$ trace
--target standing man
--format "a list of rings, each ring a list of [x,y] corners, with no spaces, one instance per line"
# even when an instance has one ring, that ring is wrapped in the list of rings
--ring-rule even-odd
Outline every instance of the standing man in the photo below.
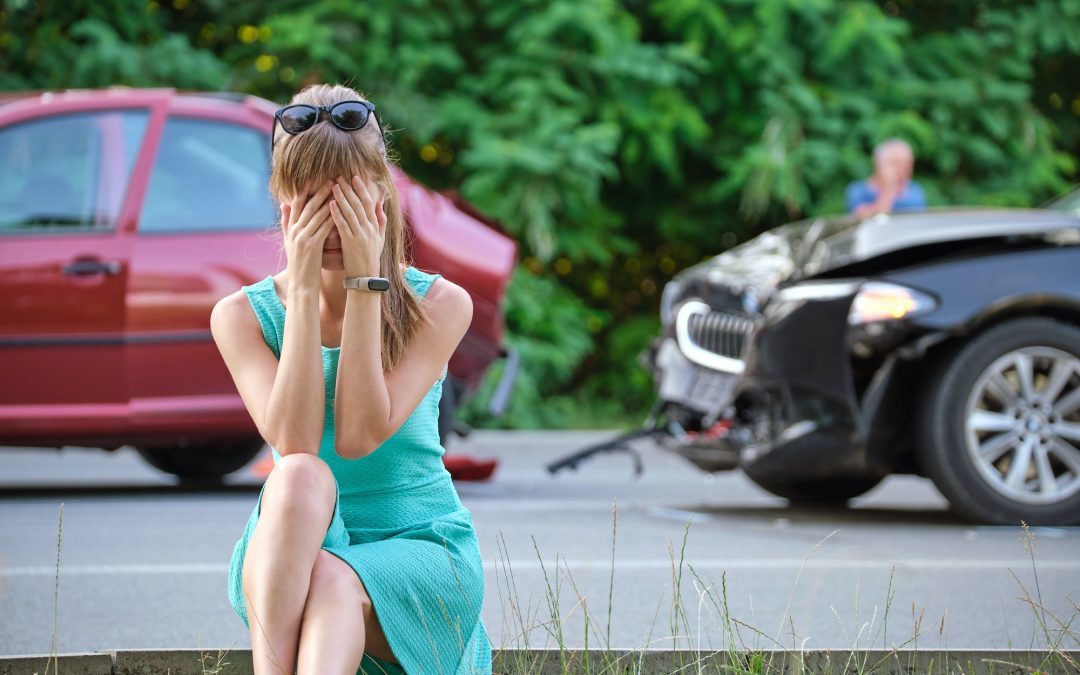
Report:
[[[910,146],[903,140],[893,138],[884,141],[874,148],[874,172],[868,179],[850,183],[846,190],[847,210],[860,217],[866,217],[880,213],[909,210],[918,210],[926,208],[926,199],[922,187],[913,179],[914,155]]]

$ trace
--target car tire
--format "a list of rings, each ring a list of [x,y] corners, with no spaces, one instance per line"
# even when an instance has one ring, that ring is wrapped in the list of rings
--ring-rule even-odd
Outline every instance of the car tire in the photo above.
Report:
[[[923,472],[932,480],[958,514],[980,522],[1005,525],[1019,525],[1021,520],[1033,525],[1066,525],[1080,523],[1079,448],[1072,469],[1073,479],[1065,484],[1066,493],[1057,499],[1034,490],[1047,472],[1052,479],[1059,468],[1067,468],[1074,454],[1056,443],[1061,440],[1073,449],[1078,444],[1059,438],[1055,430],[1066,429],[1070,435],[1080,429],[1080,416],[1064,398],[1071,392],[1080,399],[1080,328],[1047,318],[1022,318],[999,324],[944,353],[929,369],[932,373],[919,404],[916,455]],[[1060,390],[1047,401],[1042,398],[1060,377],[1053,376],[1058,363],[1069,373]],[[1019,458],[1024,464],[1009,472]],[[1011,393],[1014,403],[1005,404]],[[1016,474],[1011,486],[1007,479]]]
[[[834,477],[797,481],[780,481],[747,474],[754,483],[773,494],[785,498],[794,503],[843,505],[849,500],[867,492],[880,483],[883,477]]]
[[[195,444],[147,447],[136,447],[137,452],[151,465],[160,470],[177,476],[183,480],[195,480],[218,479],[245,466],[258,454],[265,444],[261,437],[256,438]]]

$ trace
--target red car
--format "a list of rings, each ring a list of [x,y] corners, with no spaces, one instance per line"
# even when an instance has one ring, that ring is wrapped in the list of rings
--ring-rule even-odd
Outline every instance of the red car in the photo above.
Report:
[[[267,188],[274,102],[244,94],[181,93],[171,89],[114,89],[5,94],[0,107],[0,445],[41,447],[84,446],[111,449],[131,444],[154,466],[182,477],[215,477],[243,467],[264,445],[211,338],[209,312],[219,298],[280,270],[285,263],[276,212]],[[451,429],[454,402],[475,391],[484,372],[497,357],[511,356],[494,409],[503,406],[517,360],[503,345],[502,299],[517,255],[516,243],[498,227],[457,199],[428,190],[397,171],[397,182],[409,223],[410,254],[417,268],[440,273],[469,291],[474,305],[473,323],[450,362],[441,415],[443,439]]]

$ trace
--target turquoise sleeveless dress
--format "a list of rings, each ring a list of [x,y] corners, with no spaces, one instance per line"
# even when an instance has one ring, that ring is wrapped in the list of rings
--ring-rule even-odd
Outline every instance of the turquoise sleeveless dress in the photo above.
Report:
[[[325,384],[325,423],[318,456],[328,464],[338,482],[335,511],[321,547],[343,560],[357,572],[368,592],[384,634],[400,666],[365,653],[358,673],[458,674],[492,673],[491,646],[480,614],[484,592],[482,560],[470,511],[463,506],[441,458],[445,451],[438,433],[438,407],[446,371],[400,428],[371,454],[359,459],[342,459],[334,450],[334,404],[339,348],[321,347]],[[286,312],[275,290],[273,276],[243,288],[261,324],[266,343],[279,359]],[[245,552],[259,515],[262,491],[231,556],[228,586],[229,602],[248,627],[241,577]],[[440,275],[426,273],[410,266],[404,276],[421,298]],[[282,457],[272,448],[275,464]]]

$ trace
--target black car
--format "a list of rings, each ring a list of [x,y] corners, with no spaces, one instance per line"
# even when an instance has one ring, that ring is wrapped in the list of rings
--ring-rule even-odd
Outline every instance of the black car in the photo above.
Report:
[[[867,491],[891,473],[929,476],[959,514],[978,521],[1005,524],[1080,524],[1080,190],[1044,209],[934,209],[917,214],[818,218],[781,226],[677,275],[664,289],[661,309],[664,331],[647,353],[661,393],[656,415],[670,432],[659,440],[706,471],[740,468],[764,489],[792,500],[843,502]]]

